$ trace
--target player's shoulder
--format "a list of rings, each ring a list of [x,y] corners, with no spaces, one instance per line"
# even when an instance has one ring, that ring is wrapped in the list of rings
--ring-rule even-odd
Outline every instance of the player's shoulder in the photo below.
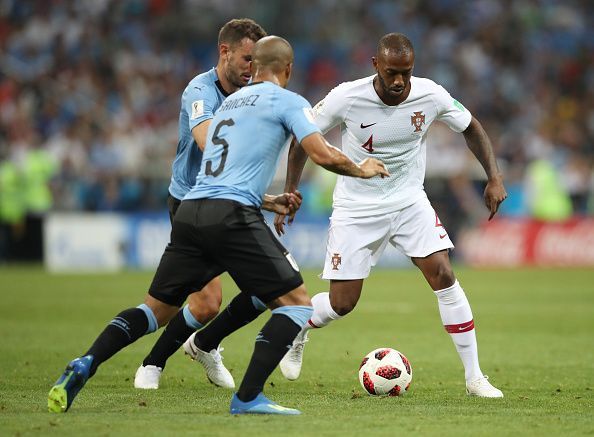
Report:
[[[357,97],[363,94],[369,93],[370,86],[372,86],[374,75],[362,78],[351,81],[342,82],[328,93],[341,98]]]
[[[440,94],[446,91],[441,85],[431,79],[422,77],[412,76],[411,79],[411,83],[412,89],[415,94],[426,94],[431,95]]]
[[[212,93],[216,93],[216,82],[217,78],[216,73],[214,68],[199,74],[190,80],[185,89],[184,93],[188,94],[192,94],[207,95]]]
[[[286,102],[290,102],[294,104],[294,105],[298,105],[306,107],[311,107],[310,103],[304,97],[297,93],[287,89],[277,86],[276,85],[275,90],[281,99],[282,99]]]

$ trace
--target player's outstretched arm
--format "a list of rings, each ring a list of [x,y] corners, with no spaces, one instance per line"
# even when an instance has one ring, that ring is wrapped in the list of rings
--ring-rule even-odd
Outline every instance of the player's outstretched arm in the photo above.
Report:
[[[317,164],[333,172],[341,175],[364,178],[369,178],[379,175],[383,178],[390,175],[382,162],[373,158],[368,158],[357,164],[349,158],[338,149],[328,143],[320,133],[313,133],[303,139],[300,147],[294,140],[289,151],[289,160],[287,174],[287,180],[285,186],[286,191],[295,191],[299,182],[302,171],[308,156]],[[284,234],[284,220],[287,214],[280,213],[275,216],[274,222],[275,230],[279,236]],[[294,212],[289,217],[289,224],[293,222]]]
[[[491,220],[497,211],[500,205],[505,199],[507,195],[503,182],[503,179],[498,167],[490,140],[479,121],[473,117],[468,127],[463,133],[466,143],[469,148],[478,160],[484,169],[488,179],[484,194],[485,205],[489,209],[490,213],[489,220]]]
[[[337,148],[331,145],[325,140],[321,134],[316,132],[309,135],[300,142],[305,151],[314,162],[328,170],[341,175],[368,179],[378,175],[382,178],[390,175],[382,162],[374,158],[368,158],[362,161],[358,164],[354,162]]]

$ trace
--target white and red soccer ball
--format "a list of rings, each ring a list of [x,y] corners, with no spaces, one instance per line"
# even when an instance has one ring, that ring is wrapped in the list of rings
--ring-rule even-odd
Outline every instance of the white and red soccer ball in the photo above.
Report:
[[[409,361],[403,354],[396,350],[389,348],[380,348],[372,351],[366,355],[363,359],[359,369],[359,381],[366,392],[371,395],[390,396],[399,396],[404,394],[409,388],[412,378],[412,368]]]

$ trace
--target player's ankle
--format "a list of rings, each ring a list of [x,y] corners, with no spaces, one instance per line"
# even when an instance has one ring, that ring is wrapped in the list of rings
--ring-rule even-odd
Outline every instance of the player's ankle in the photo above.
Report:
[[[212,345],[205,342],[202,342],[199,338],[197,334],[195,337],[194,335],[193,343],[195,347],[203,351],[209,352],[210,351],[214,349],[217,349],[218,345],[219,344]]]
[[[465,379],[466,383],[469,383],[478,380],[476,379],[484,378],[484,376],[482,372],[475,372],[471,373],[467,373],[469,374],[465,375]]]

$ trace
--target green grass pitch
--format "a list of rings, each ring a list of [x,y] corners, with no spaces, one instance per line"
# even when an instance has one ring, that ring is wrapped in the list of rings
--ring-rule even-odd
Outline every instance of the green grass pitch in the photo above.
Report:
[[[106,323],[120,310],[140,303],[152,277],[152,272],[130,272],[112,275],[51,275],[36,267],[0,267],[0,435],[184,435],[299,436],[402,435],[575,435],[594,434],[594,270],[456,270],[472,304],[476,324],[482,369],[505,394],[505,399],[478,399],[465,396],[462,368],[450,339],[441,326],[435,298],[417,270],[375,270],[366,282],[360,303],[353,314],[325,329],[313,332],[305,351],[305,360],[301,378],[294,382],[286,381],[276,369],[265,388],[266,394],[283,405],[302,409],[302,417],[231,416],[228,411],[231,392],[209,385],[200,367],[179,352],[171,358],[157,391],[139,391],[132,387],[135,370],[156,339],[155,334],[145,337],[104,364],[79,395],[67,415],[48,414],[46,394],[69,360],[85,351]],[[399,398],[376,398],[365,395],[357,380],[358,363],[366,353],[382,345],[399,349],[411,360],[414,374],[410,392]],[[265,315],[223,342],[225,362],[239,384],[252,351],[255,334],[269,316]],[[303,273],[311,295],[327,286],[311,271]],[[225,302],[238,291],[234,284],[224,277]]]

